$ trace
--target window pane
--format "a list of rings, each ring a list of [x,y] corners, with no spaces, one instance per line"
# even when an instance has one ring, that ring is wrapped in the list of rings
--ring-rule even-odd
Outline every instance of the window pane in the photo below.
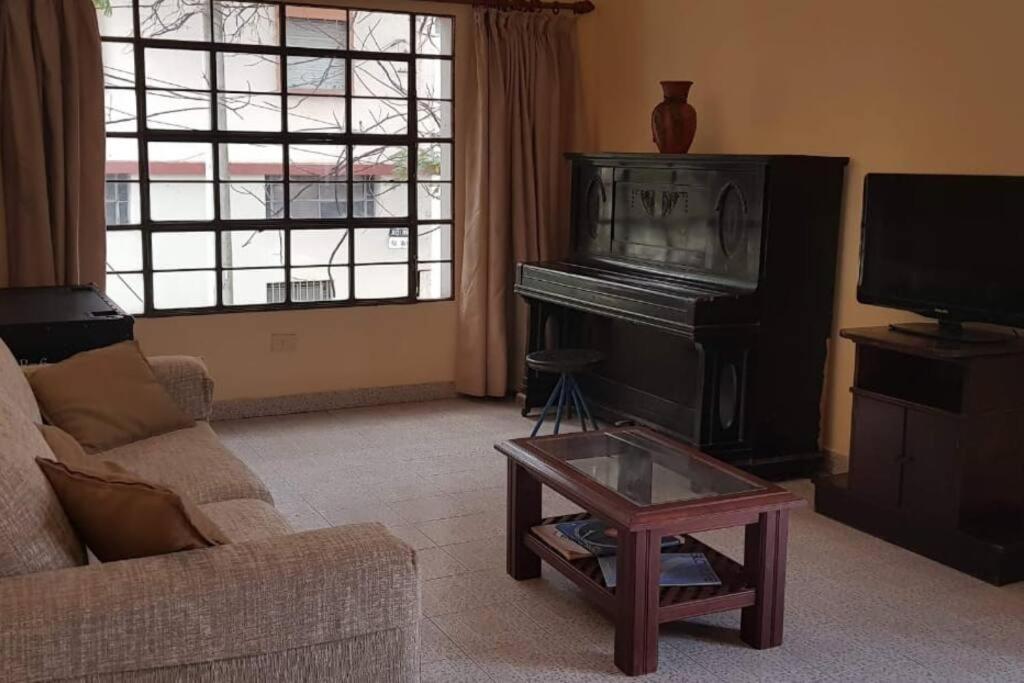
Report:
[[[283,217],[283,207],[275,205],[272,199],[275,196],[280,196],[283,191],[283,185],[279,183],[255,182],[233,182],[220,184],[221,200],[221,219],[226,220],[251,220],[278,219]]]
[[[288,6],[286,10],[286,46],[326,49],[347,49],[348,33],[347,11],[343,10],[335,10],[318,7],[317,8]]]
[[[314,92],[324,94],[342,94],[346,93],[345,80],[345,60],[336,58],[301,56],[287,56],[287,87],[290,92]]]
[[[288,117],[287,124],[290,132],[321,132],[338,134],[346,132],[345,98],[339,97],[323,97],[303,95],[303,96],[288,96]]]
[[[452,259],[452,246],[451,225],[445,224],[424,224],[417,227],[418,236],[417,255],[418,261],[448,260]]]
[[[105,292],[110,299],[128,314],[139,314],[144,312],[144,302],[145,290],[144,279],[141,273],[135,274],[107,274]]]
[[[421,143],[418,147],[418,165],[417,172],[419,180],[452,180],[452,145],[448,143]]]
[[[188,271],[184,272],[158,272],[153,274],[153,301],[155,309],[167,309],[209,307],[216,304],[216,276],[214,271]]]
[[[417,74],[416,95],[421,98],[451,100],[452,96],[452,61],[439,59],[416,59]]]
[[[285,269],[257,269],[255,270],[230,270],[222,272],[222,298],[224,305],[251,305],[281,302],[276,292],[285,281]]]
[[[291,230],[291,260],[293,265],[322,265],[348,263],[348,237],[349,231],[345,229],[329,229],[327,230]]]
[[[209,25],[210,9],[209,0],[139,0],[141,36],[149,38],[183,40],[204,40],[209,38]],[[114,0],[113,4],[128,4],[121,0]]]
[[[104,42],[102,46],[102,56],[105,86],[133,87],[135,81],[134,49],[132,45],[124,43]]]
[[[134,179],[138,177],[138,138],[106,138],[106,175],[117,174],[120,179]]]
[[[407,262],[408,258],[408,228],[356,228],[355,233],[355,263]]]
[[[355,267],[355,295],[357,299],[378,299],[404,297],[408,295],[408,267],[405,263],[400,265],[367,265]]]
[[[396,61],[352,60],[353,95],[387,98],[399,97],[403,98],[408,96],[408,63]]]
[[[373,52],[392,52],[409,53],[410,16],[406,14],[360,11],[351,11],[352,33],[352,49]]]
[[[292,302],[332,301],[345,300],[349,298],[348,283],[348,267],[344,266],[310,268],[293,268],[291,272],[292,280],[291,286]]]
[[[280,60],[278,56],[271,55],[223,52],[217,54],[218,66],[218,90],[260,93],[274,93],[280,91]]]
[[[353,194],[354,200],[353,217],[404,218],[408,216],[408,183],[365,183],[353,182]]]
[[[421,54],[451,55],[453,46],[453,34],[454,30],[453,21],[451,17],[430,16],[420,15],[415,18],[416,42],[416,53]]]
[[[275,45],[279,44],[279,34],[278,25],[279,9],[278,5],[250,1],[214,0],[213,7],[213,19],[214,39],[219,42],[238,44]]]
[[[209,90],[211,83],[209,68],[209,53],[201,50],[157,49],[151,48],[145,50],[145,62],[146,66],[145,83],[147,87],[167,89]]]
[[[279,177],[283,175],[283,146],[279,144],[245,143],[220,144],[220,179],[225,180],[244,181],[261,180],[270,175]]]
[[[113,230],[107,232],[106,246],[107,246],[106,265],[107,271],[142,271],[142,233],[138,230]]]
[[[151,221],[182,221],[187,220],[200,221],[213,219],[213,183],[197,183],[151,182],[149,192]]]
[[[330,180],[343,179],[347,177],[347,147],[343,145],[291,145],[289,149],[289,178],[300,178],[310,180]]]
[[[426,138],[449,138],[453,136],[453,115],[451,102],[434,100],[417,100],[418,122],[418,136]]]
[[[209,130],[211,125],[210,102],[210,95],[206,93],[186,91],[170,91],[148,90],[146,94],[147,126],[152,129],[191,130]]]
[[[227,231],[221,234],[221,255],[223,267],[284,266],[285,234],[282,230],[243,230],[241,231]]]
[[[107,132],[135,132],[137,127],[136,118],[136,102],[134,90],[106,89],[104,93],[105,127]]]
[[[208,143],[186,142],[160,142],[148,144],[148,168],[151,179],[197,180],[212,179],[212,145]]]
[[[452,183],[419,183],[417,200],[418,216],[421,220],[452,219]]]
[[[134,33],[134,23],[131,3],[120,1],[111,1],[109,10],[97,9],[97,14],[100,35],[107,37],[132,37]]]
[[[450,298],[452,294],[452,263],[431,263],[429,264],[422,264],[418,266],[418,279],[419,285],[417,298],[421,300],[440,299]]]
[[[277,132],[281,130],[281,97],[277,95],[261,95],[226,93],[219,93],[217,97],[218,105],[218,124],[221,130],[230,131],[254,131]]]
[[[151,234],[153,270],[170,270],[190,268],[209,268],[215,266],[215,236],[213,232],[159,232]]]
[[[406,100],[392,99],[372,99],[352,98],[352,120],[353,132],[369,134],[382,134],[397,135],[406,133],[408,126],[408,104]]]
[[[382,146],[367,145],[353,147],[353,173],[357,176],[372,176],[375,180],[403,181],[408,179],[408,148],[400,146]]]
[[[337,219],[349,217],[347,202],[348,194],[347,186],[340,183],[321,183],[317,182],[301,183],[293,180],[291,186],[290,218],[299,219]]]
[[[105,186],[105,216],[107,225],[123,225],[140,223],[139,183],[125,181],[118,178],[129,177],[123,174],[108,174]]]

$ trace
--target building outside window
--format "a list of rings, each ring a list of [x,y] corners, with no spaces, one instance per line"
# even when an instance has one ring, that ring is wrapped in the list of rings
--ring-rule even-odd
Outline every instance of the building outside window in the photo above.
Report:
[[[452,297],[453,124],[452,120],[453,18],[443,16],[305,6],[273,0],[126,0],[99,14],[103,45],[107,147],[108,294],[128,311],[147,315],[368,302],[408,303]]]

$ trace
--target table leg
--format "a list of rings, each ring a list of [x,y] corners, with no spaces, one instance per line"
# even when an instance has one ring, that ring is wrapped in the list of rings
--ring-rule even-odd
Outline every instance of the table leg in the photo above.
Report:
[[[617,562],[617,571],[615,637],[615,664],[627,675],[642,675],[656,671],[658,660],[658,622],[660,563],[660,537],[653,536],[650,530],[630,533],[620,533]]]
[[[741,624],[741,638],[753,648],[764,649],[781,645],[783,638],[784,597],[789,513],[784,510],[760,514],[758,523],[746,526],[744,564],[754,581],[756,594],[755,605],[742,609]]]
[[[536,578],[541,575],[541,559],[525,545],[524,540],[531,528],[541,522],[541,483],[514,460],[510,458],[508,464],[507,536],[507,573],[517,580]]]

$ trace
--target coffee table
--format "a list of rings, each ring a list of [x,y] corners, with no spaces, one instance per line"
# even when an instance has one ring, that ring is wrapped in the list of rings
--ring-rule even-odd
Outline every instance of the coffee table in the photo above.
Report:
[[[715,612],[741,609],[741,639],[757,649],[776,647],[782,643],[786,554],[789,511],[806,503],[797,495],[645,428],[632,427],[512,440],[494,446],[508,458],[507,572],[517,581],[540,577],[542,559],[571,580],[615,622],[615,664],[625,673],[636,676],[657,670],[659,624]],[[745,526],[744,561],[742,565],[688,535],[680,552],[703,552],[722,581],[721,586],[659,587],[661,538],[737,526]],[[599,518],[617,531],[617,588],[607,588],[596,557],[569,561],[530,530],[537,525],[590,517]],[[547,486],[586,510],[584,514],[542,519],[541,485]]]

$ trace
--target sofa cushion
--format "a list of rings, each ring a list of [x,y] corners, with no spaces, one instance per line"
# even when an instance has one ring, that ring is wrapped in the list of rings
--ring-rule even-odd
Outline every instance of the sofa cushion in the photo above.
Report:
[[[4,396],[13,406],[23,412],[32,421],[39,424],[42,420],[38,406],[30,385],[23,370],[6,345],[0,339],[0,395]]]
[[[253,499],[239,499],[201,505],[200,509],[213,523],[217,525],[228,539],[235,543],[253,540],[258,540],[292,533],[292,529],[283,516],[271,505],[261,500]]]
[[[30,384],[46,420],[70,433],[88,452],[96,452],[193,425],[194,421],[177,405],[156,377],[135,341],[128,341],[79,353],[58,363],[38,367],[31,373]]]
[[[169,487],[198,504],[243,498],[256,498],[272,504],[273,500],[268,490],[249,468],[223,445],[208,423],[198,422],[195,426],[138,441],[96,455],[101,458],[115,463],[147,480]]]
[[[37,462],[55,490],[63,508],[79,537],[101,562],[110,562],[205,548],[226,544],[230,541],[213,522],[196,506],[170,489],[146,481],[116,465],[83,454],[58,462],[38,457]]]
[[[75,535],[54,492],[36,462],[37,457],[53,460],[53,455],[33,421],[5,397],[0,395],[0,577],[24,574],[85,564],[84,548]]]

